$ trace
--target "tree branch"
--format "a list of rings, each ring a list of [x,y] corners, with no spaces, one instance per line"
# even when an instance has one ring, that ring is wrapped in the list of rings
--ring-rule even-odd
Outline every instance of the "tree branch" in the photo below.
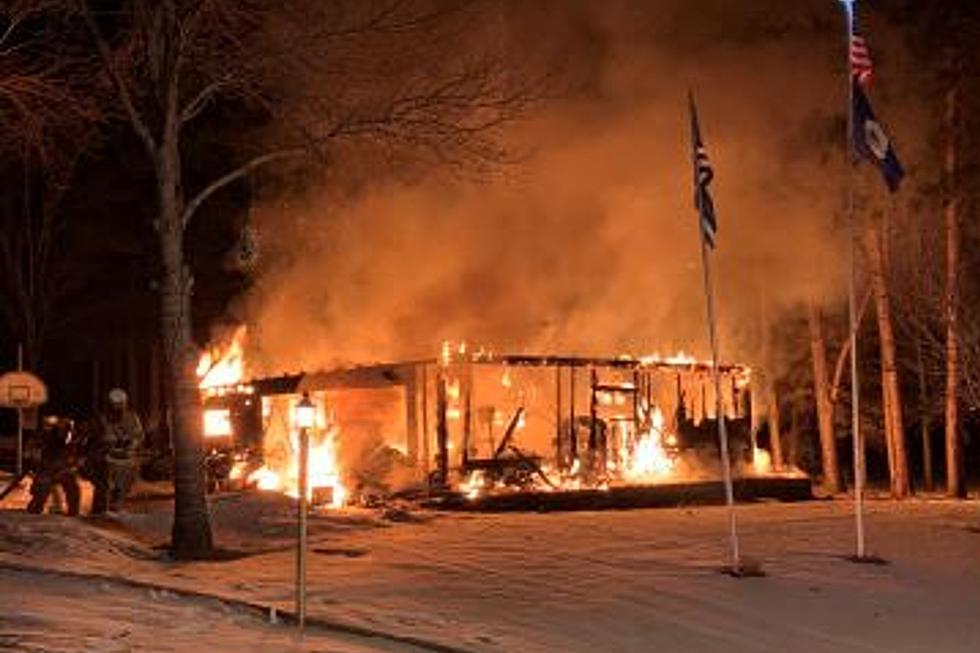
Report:
[[[205,107],[219,89],[226,84],[222,81],[214,81],[206,86],[190,101],[185,105],[181,112],[180,123],[187,123],[194,119]]]
[[[204,187],[194,198],[187,203],[182,215],[182,224],[185,228],[200,206],[213,194],[233,182],[245,176],[255,169],[272,162],[288,158],[297,157],[306,154],[306,150],[299,148],[290,148],[267,153],[253,158]]]
[[[156,142],[146,123],[137,110],[128,87],[116,68],[113,64],[110,49],[93,16],[87,2],[82,2],[82,13],[89,30],[92,35],[100,55],[118,93],[122,104],[137,134],[143,142],[151,156],[155,156],[157,147]]]
[[[849,353],[852,340],[850,332],[840,351],[836,362],[834,374],[830,392],[830,402],[835,405],[839,397],[841,379],[844,366],[844,362],[847,358]],[[863,298],[855,321],[854,330],[855,334],[859,328],[872,295],[871,289],[868,289]]]

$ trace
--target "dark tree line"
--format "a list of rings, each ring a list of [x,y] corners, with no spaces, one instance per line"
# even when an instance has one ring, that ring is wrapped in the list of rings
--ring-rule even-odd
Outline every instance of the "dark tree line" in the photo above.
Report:
[[[854,172],[855,198],[860,223],[857,247],[861,397],[865,414],[861,426],[876,449],[879,445],[893,497],[903,497],[911,491],[910,456],[918,459],[924,489],[933,490],[936,470],[941,469],[949,496],[965,497],[968,471],[963,449],[976,425],[980,302],[980,281],[975,272],[980,232],[975,225],[980,172],[977,143],[980,126],[980,54],[975,46],[980,36],[980,8],[970,3],[941,3],[908,0],[866,7],[872,24],[895,34],[888,47],[871,51],[892,78],[882,81],[877,109],[883,117],[915,111],[927,143],[925,156],[906,160],[909,174],[900,192],[891,197],[882,188],[876,172],[865,164]],[[783,400],[791,404],[790,412],[799,412],[801,400],[811,406],[820,438],[818,469],[828,492],[840,491],[839,436],[849,436],[851,395],[845,366],[849,352],[845,305],[822,307],[813,302],[800,310],[806,317],[806,336],[785,336],[810,342],[810,379],[795,374],[782,380]],[[829,172],[838,176],[842,195],[846,179],[843,158],[843,119],[828,120],[828,129],[813,129]],[[941,429],[944,456],[934,452],[936,429]],[[902,133],[892,132],[901,153]],[[847,216],[834,218],[845,229]]]

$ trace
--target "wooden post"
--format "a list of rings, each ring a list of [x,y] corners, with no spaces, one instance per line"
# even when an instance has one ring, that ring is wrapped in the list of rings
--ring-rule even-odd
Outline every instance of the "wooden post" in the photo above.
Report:
[[[652,374],[649,370],[644,373],[645,378],[646,390],[646,397],[647,411],[652,411],[653,402],[652,401],[652,391],[653,379]]]
[[[597,394],[596,390],[597,380],[597,373],[595,368],[590,368],[591,395],[590,408],[590,425],[588,446],[590,454],[594,462],[595,452],[597,448],[597,441],[598,437],[597,426]]]
[[[641,390],[640,385],[641,378],[638,370],[634,370],[633,375],[633,386],[634,386],[632,395],[633,403],[633,432],[632,436],[634,439],[638,437],[640,430],[640,404],[639,399]]]
[[[578,444],[577,437],[578,433],[576,421],[575,408],[575,377],[576,369],[573,365],[569,365],[569,372],[569,462],[570,466],[574,465],[578,457]]]
[[[461,378],[463,397],[463,428],[461,458],[463,471],[468,471],[468,462],[470,450],[472,443],[472,398],[473,376],[473,363],[467,360],[463,365]]]
[[[555,402],[555,418],[556,422],[555,429],[555,444],[556,464],[561,470],[563,462],[561,418],[562,414],[561,409],[561,366],[556,364],[555,371],[555,381],[556,387]]]
[[[416,366],[412,364],[410,373],[404,373],[405,402],[406,414],[406,454],[413,462],[417,462],[419,446],[418,435],[418,393],[417,389],[418,373]]]
[[[431,462],[430,457],[430,438],[428,430],[428,376],[427,374],[428,364],[422,364],[421,371],[421,416],[422,420],[421,431],[421,444],[423,463],[423,469],[427,483],[429,479],[430,466]]]
[[[445,372],[445,368],[441,365],[437,377],[437,402],[436,407],[437,429],[437,469],[438,477],[437,482],[441,488],[445,489],[448,485],[448,434],[447,411],[447,394]]]

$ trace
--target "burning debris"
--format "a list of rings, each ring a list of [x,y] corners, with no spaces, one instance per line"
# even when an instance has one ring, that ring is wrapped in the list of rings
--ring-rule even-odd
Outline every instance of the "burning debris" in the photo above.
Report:
[[[731,435],[730,447],[739,477],[791,477],[799,473],[788,470],[773,472],[768,451],[758,446],[750,429],[749,368],[736,365],[722,365],[724,415],[715,415],[711,366],[687,355],[603,358],[540,356],[507,356],[445,342],[438,358],[392,364],[381,364],[244,382],[244,330],[239,330],[224,351],[209,354],[201,366],[205,437],[214,458],[224,461],[213,470],[216,479],[297,497],[299,433],[294,414],[300,397],[306,394],[314,404],[317,418],[311,432],[309,499],[315,504],[338,507],[350,501],[397,493],[456,494],[473,499],[503,493],[581,491],[684,483],[719,478],[716,419],[725,419]],[[210,385],[213,378],[221,378],[227,385]]]

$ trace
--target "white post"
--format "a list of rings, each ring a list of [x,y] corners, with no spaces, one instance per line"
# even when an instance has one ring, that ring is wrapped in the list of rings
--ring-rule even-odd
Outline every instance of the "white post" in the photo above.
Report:
[[[298,534],[296,594],[296,608],[298,627],[301,633],[305,627],[306,607],[306,572],[307,540],[307,520],[308,506],[307,502],[309,453],[309,429],[305,427],[300,427],[298,483],[299,496],[298,501],[298,517],[299,529]]]
[[[858,369],[857,317],[856,298],[855,241],[857,237],[856,219],[854,209],[853,170],[853,83],[851,71],[850,53],[854,22],[854,0],[841,0],[845,8],[847,33],[846,37],[848,98],[848,112],[846,142],[847,188],[847,214],[850,233],[848,289],[848,318],[849,316],[852,407],[851,411],[854,479],[854,505],[856,536],[856,558],[860,560],[866,557],[865,543],[863,499],[865,468],[864,446],[860,430],[860,387]]]
[[[707,243],[702,231],[702,255],[704,282],[708,314],[709,336],[712,353],[712,370],[715,389],[715,406],[726,501],[729,519],[729,535],[731,554],[731,573],[738,574],[742,573],[733,492],[733,488],[724,405],[720,377],[718,345],[716,331],[714,301],[710,267],[710,257]]]

